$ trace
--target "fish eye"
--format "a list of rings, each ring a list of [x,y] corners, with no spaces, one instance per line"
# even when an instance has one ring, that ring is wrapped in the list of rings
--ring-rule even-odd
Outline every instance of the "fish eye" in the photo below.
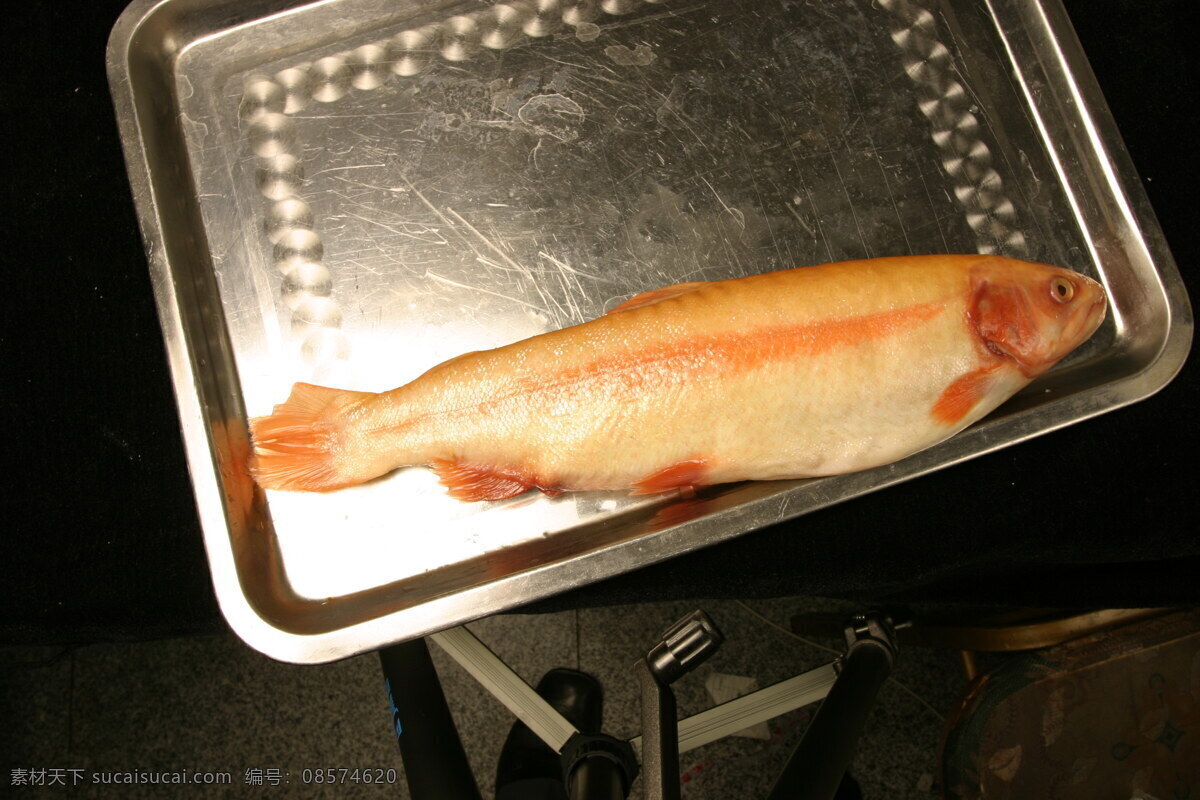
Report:
[[[1061,277],[1055,277],[1050,281],[1051,296],[1053,300],[1061,304],[1065,304],[1070,302],[1074,296],[1075,288],[1072,282],[1065,278]]]

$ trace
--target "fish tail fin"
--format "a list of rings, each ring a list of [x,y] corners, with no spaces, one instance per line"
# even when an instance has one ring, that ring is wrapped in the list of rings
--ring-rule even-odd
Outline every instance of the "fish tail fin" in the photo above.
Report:
[[[249,420],[253,451],[250,471],[257,483],[265,489],[301,491],[326,491],[361,482],[369,478],[346,475],[335,462],[342,426],[341,412],[348,406],[374,395],[370,393],[335,389],[304,383],[296,383],[287,401],[275,407],[271,415]]]

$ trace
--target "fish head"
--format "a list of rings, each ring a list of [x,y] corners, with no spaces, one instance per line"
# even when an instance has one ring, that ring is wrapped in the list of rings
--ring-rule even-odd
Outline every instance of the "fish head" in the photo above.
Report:
[[[986,259],[972,269],[968,319],[987,350],[999,358],[1011,360],[1026,377],[1032,378],[1043,373],[1093,335],[1105,317],[1108,303],[1107,296],[1099,283],[1078,273],[1058,267],[1003,258]]]

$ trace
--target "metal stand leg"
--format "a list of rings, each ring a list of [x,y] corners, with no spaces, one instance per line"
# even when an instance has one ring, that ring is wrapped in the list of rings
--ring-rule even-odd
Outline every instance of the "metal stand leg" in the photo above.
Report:
[[[642,718],[643,724],[642,761],[645,778],[645,797],[649,800],[680,800],[679,751],[679,737],[676,699],[669,685],[699,665],[715,652],[725,638],[703,611],[697,611],[672,626],[664,635],[662,641],[651,650],[646,658],[637,662],[636,669],[641,687]]]
[[[564,745],[579,731],[560,714],[464,626],[433,634],[429,637],[466,670],[488,691],[529,727],[531,731],[556,752],[562,752]]]
[[[832,800],[855,752],[856,745],[879,690],[890,674],[895,651],[894,636],[889,621],[875,616],[862,616],[852,619],[845,629],[848,648],[837,678],[769,796],[770,800]]]
[[[590,735],[579,734],[570,741],[564,749],[561,758],[569,800],[625,800],[638,773],[638,764],[632,748],[628,743],[604,734]]]
[[[444,694],[424,640],[417,639],[380,650],[381,664],[392,705],[395,728],[410,794],[422,800],[482,800],[445,699]]]
[[[679,722],[671,684],[707,659],[723,643],[723,636],[704,612],[697,611],[675,624],[635,667],[642,692],[643,736],[624,742],[603,734],[584,735],[464,628],[447,630],[431,637],[560,756],[563,769],[562,785],[571,800],[624,800],[639,770],[635,751],[640,748],[646,800],[678,800],[680,794],[678,759],[681,752],[715,740],[748,726],[826,697],[771,794],[769,800],[833,800],[879,689],[890,673],[895,651],[891,621],[881,615],[855,616],[845,628],[847,655],[842,659],[716,707]],[[477,800],[481,799],[423,639],[388,647],[379,653],[392,702],[398,740],[411,794],[424,800]]]
[[[560,754],[563,768],[563,782],[572,800],[624,800],[639,770],[633,749],[628,743],[603,734],[583,735],[470,632],[462,627],[434,634],[430,637],[477,680],[480,684],[511,711],[552,750]]]

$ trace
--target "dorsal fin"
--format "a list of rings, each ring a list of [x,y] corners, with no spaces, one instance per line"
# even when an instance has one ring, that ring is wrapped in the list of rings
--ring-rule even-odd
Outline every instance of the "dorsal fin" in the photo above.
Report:
[[[611,314],[646,306],[690,292],[707,285],[707,281],[681,283],[641,293],[627,300],[605,313]]]

